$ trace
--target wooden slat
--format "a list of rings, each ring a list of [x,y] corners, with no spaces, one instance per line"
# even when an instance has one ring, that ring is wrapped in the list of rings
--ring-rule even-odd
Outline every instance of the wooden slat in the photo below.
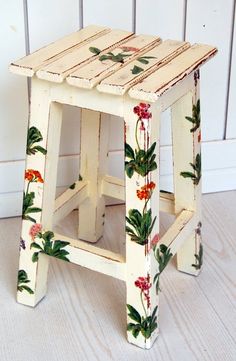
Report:
[[[76,181],[74,187],[74,189],[69,188],[58,197],[55,202],[55,206],[53,219],[53,223],[56,224],[62,219],[64,218],[74,209],[88,197],[88,191],[87,182],[83,181]]]
[[[114,48],[120,43],[133,35],[133,33],[131,32],[120,30],[113,30],[104,35],[93,41],[92,41],[78,49],[73,49],[62,57],[47,66],[41,68],[37,72],[37,76],[42,79],[55,82],[62,82],[67,75],[76,70],[79,66],[83,65],[92,60],[97,56],[89,50],[90,47],[94,47],[100,49],[102,54],[109,49]]]
[[[65,241],[70,242],[66,249],[69,251],[70,257],[69,255],[70,262],[74,263],[83,267],[105,274],[112,276],[121,280],[126,280],[126,267],[125,258],[120,254],[104,249],[94,246],[83,241],[70,238],[61,234],[55,233],[53,238]]]
[[[173,59],[173,60],[157,71],[153,73],[146,78],[141,82],[130,89],[129,94],[132,98],[152,102],[157,100],[159,96],[191,72],[200,66],[204,63],[217,52],[217,49],[211,46],[200,44],[194,44],[191,48],[187,50],[182,54]]]
[[[187,210],[183,210],[178,216],[174,222],[166,232],[161,238],[160,240],[160,244],[163,244],[170,248],[172,254],[175,255],[175,254],[180,247],[183,242],[188,238],[195,229],[197,225],[197,218],[195,217],[195,213],[192,211]]]
[[[150,56],[155,58],[153,59],[148,59],[149,63],[147,64],[142,64],[137,60],[133,61],[129,64],[123,67],[119,70],[102,81],[97,87],[99,91],[113,94],[122,95],[132,86],[137,83],[141,81],[142,79],[158,69],[163,66],[172,59],[190,47],[189,43],[185,42],[170,40],[166,40],[161,44],[153,49],[144,54],[143,56]],[[135,66],[141,67],[143,70],[142,72],[136,75],[132,75],[131,69]]]
[[[100,82],[103,79],[123,66],[124,63],[127,63],[140,56],[149,49],[158,44],[161,40],[159,37],[147,35],[140,35],[132,38],[127,41],[112,51],[116,55],[122,52],[127,49],[126,54],[130,54],[130,56],[125,57],[123,63],[110,60],[101,61],[97,59],[82,67],[77,70],[71,74],[67,78],[67,82],[72,85],[84,88],[90,89]]]
[[[110,29],[105,27],[100,26],[90,25],[78,31],[68,35],[36,51],[29,55],[18,60],[13,62],[10,66],[11,72],[18,74],[32,77],[37,70],[42,66],[48,64],[53,61],[59,57],[64,55],[67,51],[79,46],[84,45],[88,41],[96,38],[110,31]]]
[[[124,180],[119,178],[108,175],[106,175],[103,179],[102,183],[101,194],[117,199],[118,199],[125,202],[125,187]],[[165,212],[172,214],[175,214],[174,199],[174,194],[170,194],[162,191],[160,191],[159,202],[160,200],[160,211]]]

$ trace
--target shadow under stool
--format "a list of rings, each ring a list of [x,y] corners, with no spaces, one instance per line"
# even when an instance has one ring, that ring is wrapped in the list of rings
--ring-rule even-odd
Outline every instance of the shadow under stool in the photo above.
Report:
[[[150,348],[158,334],[158,299],[160,275],[172,257],[176,254],[178,270],[197,276],[202,264],[201,225],[201,149],[199,80],[199,67],[218,51],[212,46],[195,44],[191,46],[188,42],[170,40],[162,41],[158,36],[137,35],[127,31],[115,30],[99,26],[88,26],[53,43],[11,64],[9,69],[14,73],[32,78],[32,87],[27,145],[27,154],[23,208],[22,234],[17,299],[22,304],[34,306],[46,295],[49,255],[117,278],[126,282],[127,296],[127,327],[128,341],[142,348]],[[63,104],[81,107],[81,132],[80,177],[78,181],[55,200],[57,169]],[[93,245],[103,234],[105,215],[105,196],[109,196],[126,202],[126,257]],[[159,133],[161,113],[171,106],[172,124],[174,193],[160,192],[159,185]],[[125,137],[125,182],[108,174],[108,150],[109,128],[108,120],[101,113],[120,116],[124,119]],[[79,208],[78,239],[72,239],[53,231],[53,223],[58,222],[77,207]],[[177,217],[163,237],[159,237],[159,211],[169,212]]]

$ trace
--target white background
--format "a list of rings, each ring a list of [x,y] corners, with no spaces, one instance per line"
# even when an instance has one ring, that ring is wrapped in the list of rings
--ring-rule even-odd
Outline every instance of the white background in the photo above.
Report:
[[[236,50],[235,1],[231,0],[42,0],[0,0],[0,43],[1,47],[0,68],[0,217],[16,216],[21,213],[26,134],[28,117],[28,86],[26,77],[13,75],[8,72],[9,63],[40,47],[82,27],[91,24],[96,24],[136,31],[137,33],[156,34],[162,37],[211,44],[217,46],[219,50],[218,55],[202,68],[201,75],[201,90],[203,149],[203,192],[209,192],[236,189]],[[75,108],[65,107],[62,134],[58,178],[58,186],[63,187],[72,183],[78,176],[79,146],[79,111]],[[112,116],[111,121],[110,152],[110,171],[113,175],[123,176],[123,151],[122,120]],[[161,188],[171,189],[172,182],[171,169],[171,155],[170,120],[168,110],[163,116],[161,138],[162,149],[161,154]]]

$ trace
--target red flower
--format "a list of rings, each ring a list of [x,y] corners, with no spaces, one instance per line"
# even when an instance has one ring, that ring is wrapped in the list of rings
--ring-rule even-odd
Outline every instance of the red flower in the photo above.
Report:
[[[135,286],[141,289],[142,292],[149,290],[151,288],[150,277],[138,277],[138,278],[135,282]]]
[[[134,107],[133,109],[134,113],[138,115],[140,119],[150,119],[152,117],[152,113],[150,111],[149,113],[150,104],[143,103],[139,103],[139,105]]]
[[[146,200],[150,198],[153,190],[155,187],[156,186],[154,182],[151,182],[141,187],[141,190],[137,190],[136,193],[138,198],[141,200],[145,199]]]
[[[135,286],[141,289],[141,294],[143,294],[145,299],[147,302],[147,308],[149,308],[151,303],[150,302],[149,288],[150,289],[152,285],[150,282],[150,277],[149,273],[147,277],[138,277],[138,278],[135,282]]]
[[[201,139],[201,131],[199,131],[198,136],[198,143],[200,143]]]
[[[153,247],[159,242],[160,238],[159,234],[155,234],[151,241],[151,249]]]
[[[125,52],[127,52],[131,51],[135,52],[139,51],[139,49],[134,47],[126,46],[121,46],[123,47],[119,47]]]
[[[40,233],[42,229],[42,225],[37,223],[35,223],[35,224],[31,226],[29,233],[29,234],[31,237],[33,241],[39,232]]]
[[[42,178],[42,177],[39,171],[31,169],[27,169],[25,172],[25,179],[29,181],[30,182],[38,182],[42,183],[45,181]]]

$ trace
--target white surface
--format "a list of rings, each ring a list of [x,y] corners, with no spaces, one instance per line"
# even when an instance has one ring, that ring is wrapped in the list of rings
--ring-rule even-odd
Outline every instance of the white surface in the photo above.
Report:
[[[84,26],[93,23],[131,30],[135,19],[137,32],[159,34],[164,38],[183,39],[185,25],[184,20],[187,13],[186,33],[186,40],[213,44],[219,47],[219,54],[202,68],[202,116],[203,140],[207,140],[207,145],[203,157],[204,164],[212,164],[204,166],[203,181],[203,189],[207,192],[231,189],[236,189],[236,146],[234,142],[229,146],[229,141],[223,141],[227,95],[230,47],[231,43],[233,0],[199,1],[191,0],[187,2],[187,11],[185,15],[185,1],[169,0],[145,0],[137,0],[136,16],[133,16],[133,0],[118,1],[114,0],[83,0],[83,18]],[[0,16],[1,21],[0,38],[1,47],[0,72],[1,77],[0,100],[0,215],[4,216],[20,214],[19,193],[22,189],[25,152],[26,129],[28,116],[27,84],[26,79],[9,73],[7,68],[10,62],[25,55],[24,17],[22,0],[12,0],[8,2],[2,2]],[[29,43],[32,51],[50,42],[79,28],[81,15],[79,0],[52,0],[48,2],[44,0],[39,2],[28,0]],[[79,154],[79,109],[66,106],[64,110],[60,154],[73,157]],[[121,166],[119,153],[123,146],[122,123],[118,117],[113,117],[111,124],[110,149],[114,160],[112,167],[115,174],[120,173]],[[232,64],[227,131],[227,139],[236,139],[236,102],[235,98],[236,66],[233,59]],[[171,144],[170,131],[170,121],[169,110],[162,115],[161,144],[166,147]],[[64,185],[78,173],[70,162],[59,175],[60,183]],[[161,180],[168,189],[171,183],[171,177],[165,174]],[[233,57],[235,58],[236,38],[234,33]],[[220,142],[211,142],[216,139]],[[7,173],[10,168],[11,174]]]
[[[1,338],[0,359],[6,361],[119,361],[236,361],[236,348],[235,344],[236,332],[235,281],[235,239],[236,229],[235,214],[236,192],[227,192],[203,196],[204,256],[204,264],[202,272],[197,278],[178,272],[175,268],[175,260],[172,260],[164,272],[161,280],[160,309],[160,336],[151,350],[145,351],[126,343],[126,332],[125,288],[123,282],[65,262],[52,259],[49,275],[48,292],[46,298],[34,309],[16,303],[15,299],[16,279],[18,263],[18,252],[21,218],[14,218],[0,221],[0,284],[1,296],[0,301],[1,313],[0,332]],[[120,253],[123,249],[123,207],[107,207],[106,235],[97,245]],[[77,230],[75,223],[77,219],[76,211],[63,222],[58,232],[63,233],[67,232],[75,237]],[[169,219],[165,215],[161,220],[161,232],[163,233],[169,225]]]

